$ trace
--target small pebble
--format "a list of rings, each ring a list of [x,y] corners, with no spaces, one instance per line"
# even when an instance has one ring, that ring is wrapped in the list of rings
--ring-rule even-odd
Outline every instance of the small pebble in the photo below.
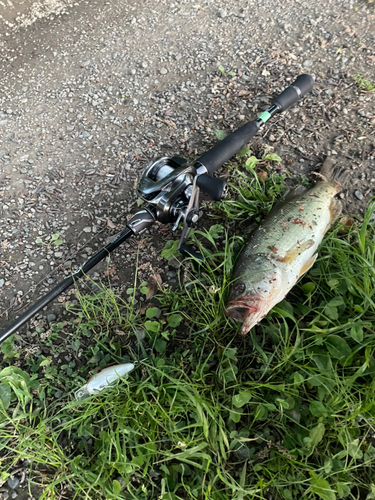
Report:
[[[313,65],[313,61],[309,60],[305,60],[303,63],[303,66],[306,67],[311,67]]]
[[[160,74],[164,75],[168,73],[166,72],[168,72],[166,68],[161,68],[160,70]]]
[[[7,482],[8,486],[12,489],[14,489],[18,486],[20,481],[18,477],[16,476],[12,476],[8,478]]]
[[[50,324],[51,322],[56,320],[56,315],[52,314],[48,314],[47,316],[47,320]]]
[[[355,197],[359,200],[362,200],[364,196],[362,192],[358,190],[357,189],[354,193]]]

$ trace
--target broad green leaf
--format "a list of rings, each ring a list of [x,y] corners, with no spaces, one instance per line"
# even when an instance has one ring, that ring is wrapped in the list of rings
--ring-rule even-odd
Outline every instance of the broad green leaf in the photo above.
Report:
[[[212,225],[209,230],[209,234],[213,237],[211,238],[217,239],[219,238],[221,233],[224,231],[224,227],[220,224],[214,224],[216,225]]]
[[[314,416],[318,418],[322,417],[326,417],[328,414],[326,407],[319,401],[312,401],[309,406],[310,413]]]
[[[156,307],[153,307],[146,310],[146,318],[150,319],[151,318],[159,316],[160,311],[161,310]]]
[[[6,482],[6,481],[11,475],[11,474],[4,471],[2,472],[0,472],[0,480],[4,482]]]
[[[325,433],[325,427],[323,423],[319,423],[317,426],[310,430],[309,436],[311,439],[310,447],[314,447],[322,440]]]
[[[277,409],[277,407],[272,403],[263,403],[263,405],[268,409],[266,410],[272,411],[276,411]]]
[[[328,352],[326,355],[320,354],[313,354],[312,358],[316,365],[320,370],[328,371],[332,371],[333,369],[331,358]]]
[[[272,161],[281,162],[282,160],[277,154],[273,153],[270,153],[266,155],[264,159],[267,160]]]
[[[232,359],[230,360],[237,361],[237,348],[227,348],[223,351],[222,356],[223,358]],[[219,357],[220,359],[220,354]]]
[[[337,320],[338,318],[338,311],[337,307],[327,304],[324,309],[324,313],[332,320]]]
[[[7,385],[0,383],[0,400],[2,403],[5,409],[8,409],[10,405],[11,397],[11,388]]]
[[[357,342],[360,343],[363,341],[363,335],[364,337],[363,329],[361,325],[355,325],[351,328],[350,332],[351,338]]]
[[[254,156],[252,156],[246,161],[245,166],[245,168],[248,170],[253,170],[260,161],[259,159]]]
[[[139,455],[133,458],[132,461],[132,465],[141,466],[144,464],[145,460],[144,456],[141,454],[139,454]]]
[[[170,326],[172,328],[176,328],[180,323],[183,319],[183,317],[179,314],[173,314],[168,317],[168,326]]]
[[[355,459],[361,459],[363,456],[363,454],[361,450],[360,451],[359,439],[357,439],[347,444],[347,451],[350,456]]]
[[[169,240],[165,245],[161,253],[161,257],[166,259],[167,260],[176,255],[179,253],[178,248],[179,241],[178,240],[172,241],[174,240]]]
[[[284,500],[295,500],[292,493],[289,489],[283,488],[281,491],[282,497],[283,495]]]
[[[161,327],[160,323],[157,321],[146,321],[144,325],[147,330],[155,333],[159,332],[159,331]]]
[[[328,286],[333,290],[333,289],[337,288],[339,284],[339,280],[335,279],[331,279],[327,281]]]
[[[237,423],[240,421],[243,411],[240,407],[239,409],[235,410],[230,410],[230,414],[229,417],[233,422]]]
[[[337,296],[330,300],[326,305],[324,309],[324,313],[331,319],[333,320],[337,320],[339,316],[338,307],[344,305],[345,303],[342,297],[341,296]]]
[[[250,148],[248,146],[244,146],[237,152],[236,156],[240,158],[245,156],[250,152]]]
[[[232,402],[233,404],[236,408],[240,408],[249,402],[252,396],[250,392],[251,391],[245,390],[243,391],[242,391],[238,394],[233,396],[232,398]]]
[[[51,358],[47,358],[45,359],[40,363],[39,367],[46,366],[50,365],[52,363],[52,359]]]
[[[370,457],[375,457],[375,447],[370,443],[367,448],[366,450],[366,454]]]
[[[227,135],[225,132],[217,129],[216,130],[215,128],[214,133],[216,137],[219,141],[223,140]]]
[[[157,339],[155,342],[154,346],[156,351],[160,354],[164,353],[167,345],[167,343],[166,341],[161,339]]]
[[[14,357],[13,355],[14,348],[13,343],[14,339],[14,335],[12,335],[4,341],[3,342],[1,345],[1,352],[6,355],[8,355],[5,357]],[[17,353],[15,352],[14,352],[15,355]]]
[[[334,491],[330,487],[329,482],[315,474],[310,478],[311,486],[310,490],[317,495],[323,500],[336,500],[336,495]]]
[[[299,387],[303,383],[305,379],[304,379],[303,375],[298,372],[295,372],[293,376],[293,379],[295,387]]]
[[[326,344],[329,352],[334,359],[343,360],[347,358],[352,352],[351,349],[347,343],[342,337],[335,335],[330,335],[326,340]]]
[[[351,490],[349,485],[345,483],[339,482],[337,482],[336,485],[337,492],[338,494],[338,498],[341,499],[348,497],[349,497]]]
[[[341,296],[337,296],[330,300],[330,302],[328,304],[332,306],[336,307],[346,304]]]
[[[281,411],[290,409],[289,408],[289,403],[285,400],[281,398],[276,398],[276,401],[279,405]],[[266,405],[265,405],[266,407],[268,406]]]
[[[312,282],[308,282],[304,284],[303,283],[302,288],[303,292],[307,295],[311,295],[315,288],[315,284]]]
[[[332,470],[333,462],[331,458],[329,457],[327,457],[324,461],[324,472],[329,475]]]
[[[140,290],[140,292],[145,295],[147,295],[149,291],[147,287],[143,286],[145,287],[141,287]]]
[[[266,420],[268,416],[268,411],[266,407],[262,404],[259,404],[256,408],[255,414],[254,417],[255,420]]]
[[[113,493],[118,496],[121,491],[121,485],[118,480],[113,480],[112,485]]]

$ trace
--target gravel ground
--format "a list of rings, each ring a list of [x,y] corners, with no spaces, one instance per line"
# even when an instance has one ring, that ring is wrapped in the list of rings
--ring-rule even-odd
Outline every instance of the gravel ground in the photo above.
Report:
[[[350,188],[342,195],[346,212],[361,214],[375,192],[374,93],[361,91],[352,79],[359,73],[375,84],[375,4],[345,0],[288,1],[201,0],[200,4],[186,0],[123,1],[119,0],[12,2],[12,8],[3,0],[0,4],[0,13],[3,24],[0,30],[0,325],[5,326],[24,309],[84,261],[123,228],[127,218],[137,209],[134,190],[138,177],[150,159],[157,156],[178,154],[193,159],[216,141],[213,129],[230,130],[253,118],[269,105],[271,96],[279,92],[301,73],[312,73],[316,79],[315,91],[298,106],[269,122],[255,142],[253,150],[267,143],[283,158],[282,167],[298,178],[311,172],[328,155],[334,155],[352,174]],[[165,279],[173,280],[176,272],[157,256],[171,233],[158,225],[151,232],[155,237],[128,243],[115,252],[111,261],[111,278],[114,285],[125,283],[140,249],[140,269],[146,279],[151,267]],[[1,498],[27,498],[25,491],[13,482]],[[58,302],[42,312],[49,322],[64,314]],[[91,275],[95,280],[103,279],[106,266],[103,262]],[[46,245],[48,238],[59,232],[62,245]],[[236,77],[222,75],[217,66],[236,72]]]

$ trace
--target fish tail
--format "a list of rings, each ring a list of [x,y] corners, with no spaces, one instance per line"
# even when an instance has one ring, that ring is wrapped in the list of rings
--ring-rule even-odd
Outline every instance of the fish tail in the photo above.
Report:
[[[350,171],[344,168],[331,157],[327,157],[321,168],[319,173],[316,173],[317,176],[322,178],[324,181],[329,182],[332,186],[336,188],[337,192],[339,192],[345,189],[349,186],[350,176]]]

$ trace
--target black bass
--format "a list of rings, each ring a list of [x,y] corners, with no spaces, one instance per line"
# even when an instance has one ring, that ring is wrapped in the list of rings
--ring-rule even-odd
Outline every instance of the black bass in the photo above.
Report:
[[[342,190],[346,172],[339,172],[329,158],[324,164],[319,176],[320,179],[313,188],[306,190],[300,186],[295,189],[282,201],[278,203],[245,245],[234,269],[234,282],[231,288],[226,309],[227,316],[243,323],[241,333],[245,334],[260,321],[276,304],[282,300],[296,283],[298,279],[312,267],[317,257],[317,250],[326,232],[341,213],[342,205],[335,195]]]

